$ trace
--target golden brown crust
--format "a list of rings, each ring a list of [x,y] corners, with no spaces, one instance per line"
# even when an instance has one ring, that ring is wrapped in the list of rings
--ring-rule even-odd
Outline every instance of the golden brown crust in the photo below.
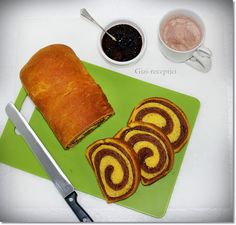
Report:
[[[115,136],[115,137],[125,141],[130,147],[134,148],[140,142],[147,142],[151,143],[156,146],[156,149],[160,158],[159,162],[152,167],[146,166],[146,159],[154,157],[152,150],[147,146],[137,147],[135,150],[137,155],[138,155],[140,167],[142,172],[141,173],[141,181],[143,185],[149,185],[153,183],[167,175],[171,170],[173,166],[174,160],[174,152],[170,142],[166,135],[157,127],[151,124],[145,123],[140,121],[136,121],[129,124],[129,126],[121,129]],[[149,173],[153,178],[147,178],[143,173]]]
[[[171,101],[165,98],[159,97],[151,97],[145,99],[134,108],[132,112],[128,121],[128,124],[135,121],[142,121],[142,119],[140,118],[138,119],[134,116],[140,108],[142,106],[147,103],[156,102],[163,102],[169,105],[175,112],[178,116],[179,119],[181,123],[181,127],[184,128],[184,132],[183,132],[185,136],[180,140],[179,139],[179,143],[175,142],[176,143],[171,142],[173,148],[175,152],[176,153],[180,151],[182,149],[189,139],[190,135],[190,128],[189,123],[187,117],[181,108]],[[168,136],[172,128],[171,127],[168,131],[167,127],[161,128],[156,125],[156,124],[152,124],[159,128]]]
[[[138,159],[136,154],[132,148],[123,141],[115,138],[108,138],[104,139],[98,140],[89,146],[87,148],[86,153],[86,157],[92,168],[96,176],[97,181],[104,197],[108,203],[111,203],[119,201],[129,197],[130,196],[135,192],[138,187],[140,180],[140,169]],[[130,160],[130,164],[132,168],[132,175],[134,179],[133,180],[132,187],[125,193],[119,196],[113,197],[110,196],[111,193],[107,193],[107,192],[104,186],[104,183],[106,183],[111,186],[114,190],[113,189],[114,194],[118,189],[118,191],[122,189],[128,183],[122,182],[117,186],[117,184],[112,184],[110,179],[107,176],[106,181],[101,180],[100,167],[100,161],[96,163],[96,159],[102,159],[112,153],[108,153],[112,151],[105,146],[101,151],[95,152],[96,150],[104,145],[110,145],[114,147],[124,155],[125,153],[126,159]],[[106,169],[104,173],[106,174],[106,171],[108,171],[111,165],[107,164]],[[118,157],[117,154],[112,156],[114,157]],[[103,153],[98,156],[99,152]],[[124,176],[127,175],[124,171]],[[119,157],[117,160],[119,161]],[[122,166],[122,162],[120,165]],[[116,169],[115,167],[114,170]]]
[[[73,51],[72,49],[65,45],[55,44],[46,47],[38,51],[28,62],[22,69],[20,73],[20,77],[23,85],[26,91],[37,107],[64,148],[67,149],[77,143],[84,135],[91,127],[95,128],[103,121],[109,118],[114,112],[102,90],[96,83],[87,71],[80,60]]]

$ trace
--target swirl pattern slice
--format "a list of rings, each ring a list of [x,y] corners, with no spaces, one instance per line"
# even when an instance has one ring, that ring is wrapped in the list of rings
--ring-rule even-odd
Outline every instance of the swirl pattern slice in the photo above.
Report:
[[[126,198],[133,194],[136,190],[140,181],[140,168],[137,156],[133,149],[123,141],[115,138],[106,138],[108,139],[99,140],[95,142],[87,148],[86,152],[86,156],[89,162],[95,173],[98,182],[102,192],[105,198],[108,203],[115,202]]]
[[[149,185],[153,183],[166,175],[172,168],[174,160],[174,152],[172,148],[171,144],[168,139],[159,128],[151,124],[146,123],[142,122],[134,122],[129,124],[129,126],[122,129],[117,133],[115,137],[125,141],[134,149],[138,157],[141,170],[141,181],[143,185]]]
[[[133,111],[131,115],[128,123],[131,123],[135,121],[140,121],[152,124],[161,129],[164,134],[168,137],[171,143],[174,152],[179,152],[183,147],[189,139],[190,131],[187,117],[181,109],[177,105],[170,101],[164,98],[156,97],[148,98],[143,100]]]

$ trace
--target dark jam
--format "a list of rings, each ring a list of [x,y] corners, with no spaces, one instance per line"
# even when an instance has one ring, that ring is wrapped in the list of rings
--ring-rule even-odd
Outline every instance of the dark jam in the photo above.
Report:
[[[117,41],[111,40],[113,39],[106,34],[105,33],[102,39],[102,48],[105,54],[110,58],[116,61],[124,62],[127,61],[134,59],[140,52],[142,47],[142,38],[139,32],[133,27],[129,25],[125,24],[122,24],[114,26],[107,30],[111,35],[115,37]]]

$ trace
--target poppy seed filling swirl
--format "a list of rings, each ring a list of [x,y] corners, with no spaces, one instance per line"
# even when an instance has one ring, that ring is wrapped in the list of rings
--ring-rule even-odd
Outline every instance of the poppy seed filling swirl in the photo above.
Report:
[[[141,174],[142,182],[145,186],[156,181],[167,174],[172,167],[173,161],[173,151],[167,137],[164,137],[163,133],[152,125],[149,125],[142,122],[134,122],[129,125],[130,127],[124,128],[115,136],[123,140],[132,147],[135,151],[138,157],[141,169]]]
[[[140,121],[150,123],[160,128],[168,137],[171,143],[173,148],[178,151],[182,148],[183,144],[187,141],[189,134],[189,128],[187,120],[182,110],[177,106],[173,103],[164,99],[158,98],[148,99],[143,101],[138,107],[134,109],[129,122]]]
[[[98,179],[100,185],[105,195],[111,199],[116,199],[117,197],[121,197],[132,193],[134,188],[136,176],[137,176],[133,162],[130,156],[125,149],[121,146],[115,143],[110,142],[105,144],[104,143],[100,143],[92,147],[89,152],[89,157],[91,161]]]

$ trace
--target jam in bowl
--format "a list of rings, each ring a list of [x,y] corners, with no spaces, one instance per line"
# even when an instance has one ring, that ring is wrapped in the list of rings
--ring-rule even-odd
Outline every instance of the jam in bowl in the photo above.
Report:
[[[104,57],[106,59],[110,62],[119,65],[125,65],[136,62],[141,58],[145,50],[146,42],[144,34],[140,27],[132,22],[124,20],[119,20],[121,21],[116,21],[112,23],[105,28],[112,36],[116,38],[116,41],[115,41],[105,33],[103,32],[100,37],[99,42],[99,48],[101,53]]]

